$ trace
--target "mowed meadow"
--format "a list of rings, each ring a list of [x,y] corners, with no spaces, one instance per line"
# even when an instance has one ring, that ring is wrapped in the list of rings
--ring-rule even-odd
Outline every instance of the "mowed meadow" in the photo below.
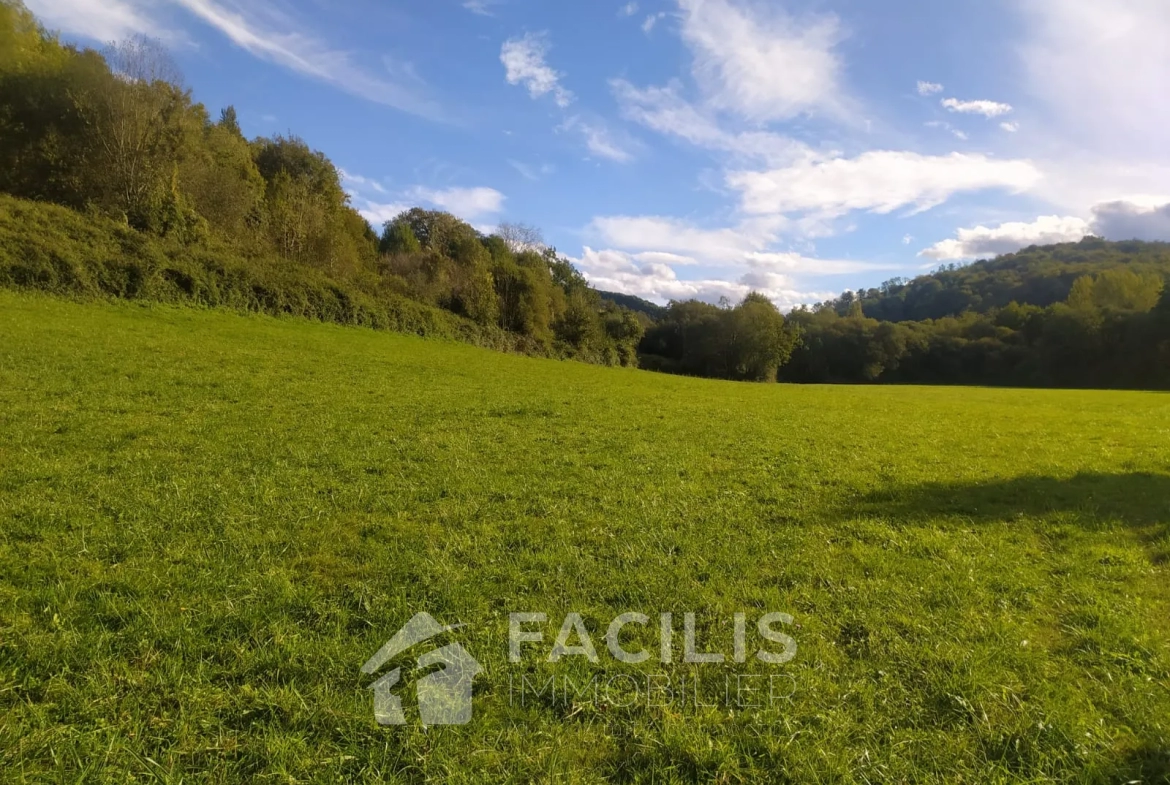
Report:
[[[804,387],[718,382],[504,355],[457,344],[301,321],[127,303],[85,303],[0,291],[0,780],[38,782],[1167,782],[1170,766],[1170,396],[1151,393],[902,387]],[[456,637],[481,662],[470,725],[379,727],[362,663],[418,611],[463,627]],[[730,652],[733,613],[789,612],[798,656],[784,665],[619,664],[604,652],[605,625],[621,612],[697,614],[700,648]],[[517,678],[662,673],[712,684],[738,671],[787,677],[784,699],[759,708],[700,701],[651,702],[620,694],[515,700]],[[579,657],[547,663],[547,650],[566,613],[581,613],[602,656],[596,666]],[[508,613],[546,612],[545,643],[508,662]]]

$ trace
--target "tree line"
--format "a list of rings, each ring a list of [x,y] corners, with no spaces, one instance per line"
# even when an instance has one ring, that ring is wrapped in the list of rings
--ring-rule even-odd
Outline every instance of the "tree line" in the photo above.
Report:
[[[98,51],[66,45],[42,28],[19,0],[0,0],[0,285],[230,307],[449,337],[503,350],[735,380],[843,383],[941,383],[1170,388],[1170,300],[1163,283],[1170,270],[1170,244],[1109,243],[1097,238],[1013,254],[856,292],[785,316],[763,295],[751,293],[739,304],[686,301],[661,307],[630,296],[598,292],[532,228],[506,224],[488,236],[447,213],[414,208],[375,229],[351,206],[338,170],[326,156],[295,136],[246,138],[230,105],[215,117],[185,89],[180,72],[161,44],[139,37]]]
[[[790,313],[789,325],[800,332],[801,340],[779,375],[781,381],[827,383],[906,383],[1170,389],[1170,293],[1163,284],[1170,271],[1170,245],[1165,243],[1109,242],[1090,236],[1079,243],[1030,248],[1016,254],[963,267],[950,267],[910,281],[894,280],[877,289],[845,293],[841,298]],[[934,315],[917,320],[901,319],[908,313]]]
[[[0,225],[0,282],[52,289],[231,305],[464,337],[495,347],[608,364],[634,365],[648,318],[601,298],[570,263],[524,227],[506,226],[488,237],[447,213],[413,209],[375,231],[351,205],[334,163],[295,136],[245,138],[233,106],[213,117],[185,88],[177,66],[158,42],[138,37],[99,51],[66,45],[45,30],[18,0],[0,0],[0,192],[43,205],[34,209],[8,198]],[[70,209],[85,221],[48,209],[50,204]]]

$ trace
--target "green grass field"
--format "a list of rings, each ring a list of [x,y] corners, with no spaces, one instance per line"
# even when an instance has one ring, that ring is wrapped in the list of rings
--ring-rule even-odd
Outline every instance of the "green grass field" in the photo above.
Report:
[[[803,387],[722,383],[502,355],[471,347],[314,323],[134,304],[85,304],[0,291],[0,780],[58,782],[1170,782],[1170,395],[947,388]],[[520,665],[508,662],[508,613],[546,612],[548,644],[568,611],[582,613],[600,650],[607,622],[623,611],[697,613],[700,647],[729,651],[733,613],[790,612],[799,653],[784,666],[547,661],[535,645]],[[362,663],[417,611],[467,626],[456,635],[485,668],[475,681],[474,721],[462,727],[378,726]],[[785,675],[792,687],[765,707],[638,701],[633,689],[566,700],[516,697],[516,679],[662,674],[718,688],[729,674]]]

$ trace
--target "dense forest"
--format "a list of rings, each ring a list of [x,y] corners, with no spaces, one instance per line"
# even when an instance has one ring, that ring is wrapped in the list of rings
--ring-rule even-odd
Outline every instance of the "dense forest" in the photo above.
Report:
[[[789,327],[800,330],[801,341],[780,373],[781,381],[844,383],[886,382],[935,384],[942,383],[1077,387],[1170,388],[1170,292],[1163,283],[1170,274],[1170,243],[1110,242],[1090,236],[1078,242],[1031,249],[962,267],[949,267],[911,281],[893,280],[878,289],[848,292],[836,300],[789,314]]]
[[[487,236],[450,214],[414,208],[376,229],[352,208],[337,169],[326,156],[292,135],[246,139],[231,106],[213,116],[192,95],[165,49],[149,39],[132,39],[100,52],[66,45],[44,29],[18,0],[0,0],[0,284],[77,296],[110,296],[285,314],[456,339],[502,350],[738,380],[838,383],[939,383],[1170,388],[1170,244],[1135,242],[1110,243],[1098,238],[1021,252],[856,292],[785,316],[765,297],[751,293],[739,304],[675,302],[663,307],[629,295],[595,291],[573,265],[525,226],[505,225]]]

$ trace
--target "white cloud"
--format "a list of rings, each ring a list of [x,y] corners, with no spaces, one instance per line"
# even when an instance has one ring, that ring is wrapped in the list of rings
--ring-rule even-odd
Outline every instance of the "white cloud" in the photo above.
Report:
[[[558,83],[561,75],[546,64],[545,60],[549,47],[547,36],[543,34],[527,34],[522,37],[510,39],[504,43],[501,50],[500,59],[506,70],[506,79],[509,84],[525,86],[531,97],[537,99],[551,93],[557,105],[565,109],[573,100],[573,94]]]
[[[1019,123],[1015,122],[1000,122],[1000,128],[1005,131],[1009,133],[1014,133],[1018,132],[1019,128]]]
[[[494,16],[490,9],[491,5],[495,4],[495,0],[466,0],[462,3],[462,7],[475,14],[483,16]]]
[[[526,179],[533,181],[537,181],[555,172],[555,167],[550,164],[543,164],[539,166],[535,166],[527,164],[509,158],[508,162],[512,167]]]
[[[525,86],[534,100],[550,93],[561,110],[567,109],[574,100],[574,95],[560,84],[561,75],[546,64],[545,57],[548,51],[547,34],[528,34],[522,37],[510,39],[503,45],[500,58],[506,69],[506,79],[511,84]],[[604,121],[595,116],[584,118],[578,114],[567,117],[557,130],[577,132],[593,156],[620,163],[633,161],[636,144],[627,136],[614,133]]]
[[[91,0],[28,0],[26,5],[37,17],[48,28],[106,43],[122,40],[137,34],[168,40],[173,38],[173,34],[159,27],[157,23],[132,5],[121,0],[102,0],[98,3]]]
[[[944,86],[940,84],[921,80],[917,82],[917,91],[920,96],[928,96],[943,92]]]
[[[949,123],[941,121],[930,121],[925,123],[925,127],[944,129],[960,140],[965,141],[970,137],[963,131],[954,127]]]
[[[694,299],[715,303],[724,298],[736,303],[752,291],[761,291],[785,311],[802,304],[809,304],[834,297],[836,293],[798,291],[790,277],[762,270],[747,270],[735,281],[708,278],[680,279],[674,269],[667,264],[651,262],[643,262],[621,251],[611,250],[596,251],[586,245],[580,259],[573,260],[586,276],[592,285],[603,290],[631,294],[659,302]]]
[[[618,10],[618,15],[621,17],[631,17],[638,13],[639,7],[638,2],[630,2]]]
[[[567,118],[557,130],[571,132],[580,136],[589,152],[594,156],[619,163],[629,163],[635,159],[634,151],[637,146],[635,142],[626,135],[613,132],[605,122],[596,116],[585,118],[575,115]]]
[[[1006,223],[994,228],[983,226],[958,230],[956,239],[942,241],[923,251],[918,255],[937,260],[960,260],[993,257],[1002,254],[1014,252],[1031,245],[1039,245],[1078,241],[1091,232],[1090,224],[1079,217],[1043,216],[1030,223],[1020,222]]]
[[[1029,160],[997,160],[984,155],[955,153],[945,156],[931,156],[899,151],[872,151],[851,159],[843,158],[803,163],[787,168],[761,172],[747,171],[729,172],[726,183],[742,193],[742,208],[749,214],[771,214],[809,211],[825,215],[842,215],[853,210],[866,210],[883,214],[909,205],[920,211],[939,205],[955,193],[993,188],[1002,188],[1017,192],[1032,188],[1042,175]]]
[[[727,0],[678,0],[681,16],[683,38],[694,54],[694,74],[714,107],[732,112],[752,121],[786,120],[813,109],[822,109],[838,115],[843,114],[839,80],[843,65],[834,49],[843,36],[836,16],[807,17],[799,22],[777,8],[766,13],[764,5],[737,5]]]
[[[742,269],[807,276],[850,274],[889,268],[889,266],[851,260],[814,259],[797,253],[770,250],[787,222],[773,217],[745,221],[733,227],[703,228],[679,219],[654,216],[610,216],[595,218],[587,231],[607,246],[631,254],[630,258],[642,263],[654,263],[674,266],[703,264],[708,268]]]
[[[364,189],[368,189],[376,192],[380,194],[387,194],[386,190],[378,181],[359,175],[351,173],[346,170],[339,167],[338,171],[346,190],[352,193]]]
[[[688,256],[664,252],[644,252],[642,253],[634,254],[633,258],[644,263],[648,263],[674,265],[693,265],[698,264],[698,260]]]
[[[794,275],[811,276],[850,275],[889,269],[898,269],[901,265],[878,264],[853,260],[839,260],[815,258],[792,252],[757,252],[746,255],[746,261],[750,268],[759,270],[780,271]]]
[[[903,238],[902,243],[905,245],[909,245],[913,242],[914,238],[911,234],[906,234]]]
[[[483,187],[471,188],[453,188],[438,190],[418,186],[409,192],[412,197],[471,222],[502,212],[505,196],[495,189]]]
[[[664,12],[658,12],[658,13],[648,15],[642,23],[641,28],[645,34],[649,35],[653,30],[659,21],[663,19],[668,15]]]
[[[181,6],[207,24],[217,29],[236,45],[255,56],[332,85],[364,99],[432,119],[440,119],[442,114],[438,106],[424,94],[425,87],[408,66],[394,69],[403,80],[392,80],[373,75],[355,64],[349,53],[329,48],[326,44],[301,31],[268,29],[257,20],[223,6],[213,0],[174,0]],[[392,61],[385,60],[386,70],[391,71]],[[252,5],[248,9],[255,10],[260,6]]]
[[[986,100],[961,101],[952,97],[941,101],[943,107],[954,113],[977,114],[992,118],[1013,112],[1013,107],[1009,104]]]
[[[606,127],[579,121],[576,125],[584,136],[588,150],[594,155],[620,163],[626,163],[632,161],[634,156],[630,150],[616,139]]]
[[[589,229],[607,245],[627,250],[676,253],[715,262],[740,262],[753,252],[763,251],[777,239],[776,222],[747,222],[735,228],[703,229],[678,219],[656,216],[605,216],[595,218]]]
[[[416,206],[424,206],[445,211],[473,224],[503,212],[506,197],[495,189],[484,187],[466,188],[456,187],[443,189],[415,186],[404,191],[392,193],[377,181],[340,169],[343,184],[356,210],[374,226],[378,227],[402,213]],[[389,196],[390,200],[382,198]]]
[[[611,87],[625,117],[657,132],[676,136],[696,146],[749,158],[759,158],[773,164],[786,164],[815,156],[807,145],[779,134],[763,131],[730,132],[723,129],[712,115],[680,97],[681,87],[676,81],[664,87],[638,88],[624,80],[616,79],[611,82]]]
[[[1170,241],[1170,203],[1158,205],[1139,204],[1123,201],[1101,203],[1094,207],[1093,233],[1107,239],[1120,241],[1125,240]]]
[[[417,205],[402,202],[382,203],[357,196],[354,201],[356,210],[376,229],[380,229],[384,224]]]
[[[1151,197],[1145,198],[1138,197],[1131,201],[1124,200],[1101,203],[1093,206],[1091,220],[1073,216],[1042,216],[1031,222],[1010,222],[993,228],[984,226],[959,229],[956,238],[942,241],[923,251],[919,255],[938,260],[961,260],[993,257],[1000,254],[1011,253],[1028,246],[1077,241],[1090,234],[1117,241],[1131,240],[1170,241],[1170,200]]]

